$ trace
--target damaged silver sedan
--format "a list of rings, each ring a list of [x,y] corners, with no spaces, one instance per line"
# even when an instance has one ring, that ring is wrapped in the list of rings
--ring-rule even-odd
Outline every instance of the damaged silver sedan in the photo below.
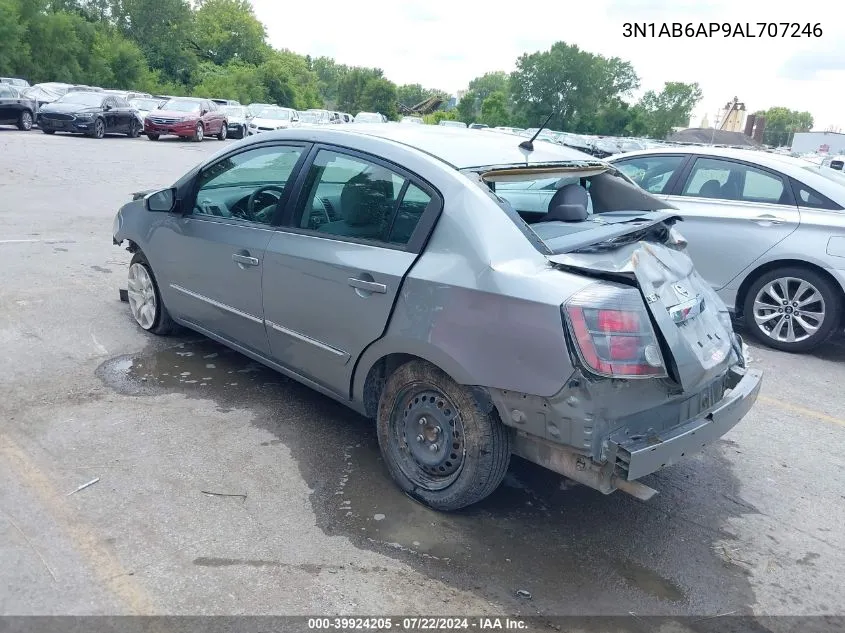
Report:
[[[163,336],[178,324],[206,335],[337,400],[376,422],[379,443],[390,475],[407,494],[438,510],[455,510],[479,501],[498,488],[513,453],[607,494],[619,489],[647,500],[655,491],[638,480],[716,441],[743,418],[757,398],[762,375],[746,366],[742,342],[734,333],[726,307],[692,267],[671,206],[646,193],[606,162],[548,142],[520,148],[512,135],[420,126],[361,125],[351,129],[302,128],[264,134],[229,146],[164,190],[140,193],[117,213],[112,239],[130,250],[128,299],[133,317],[141,328]]]

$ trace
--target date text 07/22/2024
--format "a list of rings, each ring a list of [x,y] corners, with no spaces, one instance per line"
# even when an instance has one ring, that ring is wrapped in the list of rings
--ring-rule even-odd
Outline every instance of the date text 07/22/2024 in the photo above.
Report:
[[[820,23],[770,22],[708,22],[692,23],[670,22],[659,23],[651,22],[627,22],[623,25],[623,38],[693,38],[697,37],[714,38],[819,38],[824,34]]]

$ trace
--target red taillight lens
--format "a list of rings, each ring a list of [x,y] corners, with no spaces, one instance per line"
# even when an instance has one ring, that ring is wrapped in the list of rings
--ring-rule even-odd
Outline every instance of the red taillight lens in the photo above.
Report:
[[[588,369],[600,375],[612,377],[665,377],[667,373],[658,342],[643,301],[638,290],[634,288],[616,286],[602,283],[591,286],[572,297],[563,308],[564,315],[581,357]]]
[[[640,328],[639,314],[632,312],[628,312],[617,310],[598,310],[597,320],[598,329],[603,332],[639,332]]]
[[[634,361],[639,357],[641,342],[640,337],[618,336],[612,336],[609,341],[609,355],[611,360],[628,361]]]

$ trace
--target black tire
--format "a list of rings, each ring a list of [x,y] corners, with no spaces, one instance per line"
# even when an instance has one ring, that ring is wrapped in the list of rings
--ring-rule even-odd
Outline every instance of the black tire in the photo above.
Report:
[[[158,141],[160,137],[160,135],[158,134],[148,133],[147,136],[149,140],[154,141]]]
[[[470,391],[453,380],[445,372],[425,361],[415,360],[402,365],[388,377],[379,401],[377,420],[378,440],[383,458],[393,479],[403,491],[427,506],[440,511],[454,511],[481,501],[497,488],[506,474],[511,454],[509,430],[501,423],[495,410],[484,411]]]
[[[810,351],[822,344],[835,332],[841,321],[842,296],[840,291],[826,278],[809,268],[795,267],[783,267],[763,273],[750,286],[743,302],[743,314],[747,329],[760,342],[770,347],[787,352],[802,353]],[[766,297],[767,308],[761,310],[761,316],[772,315],[772,319],[761,325],[755,317],[755,302],[762,289],[778,279],[791,279],[786,292],[796,292],[802,281],[813,286],[821,297],[822,301],[798,307],[798,319],[793,320],[793,329],[795,333],[808,333],[800,324],[805,322],[818,329],[802,340],[792,342],[778,340],[768,333],[767,326],[772,321],[779,322],[779,318],[774,314],[782,314],[788,320],[794,318],[786,314],[794,314],[796,300],[790,305],[778,306],[771,296]],[[816,319],[809,317],[807,313],[821,313],[825,316],[820,322]],[[794,299],[811,296],[805,293]],[[801,307],[805,314],[801,316]],[[768,308],[769,301],[773,307]]]
[[[159,336],[166,336],[171,334],[178,329],[178,325],[173,321],[162,299],[157,281],[150,265],[143,253],[139,251],[134,254],[129,266],[137,264],[142,265],[146,270],[152,282],[156,300],[156,313],[152,327],[143,329]]]
[[[47,129],[42,128],[42,132],[46,134],[51,135],[55,133],[55,130]]]
[[[227,139],[228,133],[228,123],[224,122],[216,138],[221,141],[223,141]]]
[[[202,142],[204,138],[204,127],[202,123],[198,123],[195,129],[194,135],[191,138],[192,141],[197,142]]]
[[[23,110],[19,116],[17,124],[18,129],[22,131],[30,131],[33,126],[33,114],[28,110]]]
[[[138,138],[140,135],[142,129],[142,125],[137,120],[133,119],[129,126],[129,130],[126,135],[130,138]]]
[[[96,118],[93,123],[92,131],[90,134],[91,137],[98,140],[104,138],[106,130],[105,121],[100,118]]]

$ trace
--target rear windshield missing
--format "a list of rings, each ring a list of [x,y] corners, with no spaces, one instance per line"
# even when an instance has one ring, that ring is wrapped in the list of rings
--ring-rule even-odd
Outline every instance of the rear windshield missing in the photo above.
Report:
[[[671,205],[649,194],[634,184],[622,173],[608,164],[596,163],[579,166],[546,166],[541,169],[521,168],[517,166],[498,167],[480,171],[481,181],[499,205],[541,251],[552,253],[569,252],[592,242],[598,242],[642,229],[667,217],[665,213],[654,213],[658,211],[675,211]]]

